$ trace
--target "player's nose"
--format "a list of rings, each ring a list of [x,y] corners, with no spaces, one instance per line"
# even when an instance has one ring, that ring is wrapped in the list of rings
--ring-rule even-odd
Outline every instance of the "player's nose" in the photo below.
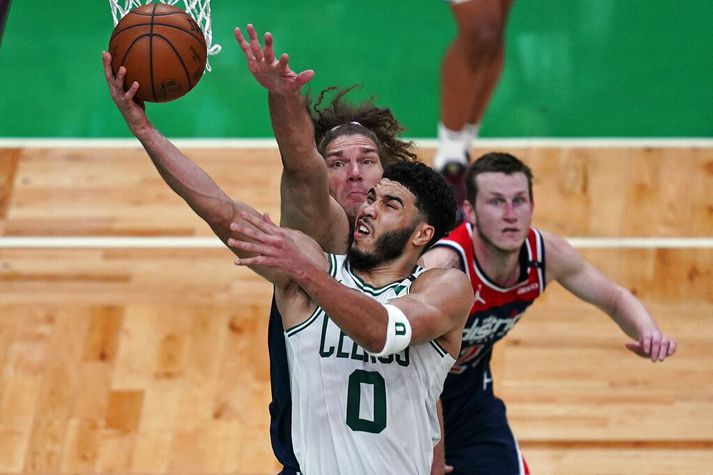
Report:
[[[363,176],[360,165],[355,161],[351,161],[347,166],[347,175],[349,180],[356,181],[361,181],[363,178]]]
[[[516,220],[517,218],[514,207],[512,203],[506,203],[504,213],[504,218],[507,220]]]

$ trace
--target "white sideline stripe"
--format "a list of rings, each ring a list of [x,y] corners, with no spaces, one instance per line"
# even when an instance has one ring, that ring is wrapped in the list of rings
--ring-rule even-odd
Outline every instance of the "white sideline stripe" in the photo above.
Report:
[[[116,248],[129,248],[196,249],[219,248],[225,246],[218,238],[212,237],[81,237],[66,236],[62,237],[0,237],[0,248],[33,249],[61,248],[65,249]],[[713,238],[660,238],[646,237],[624,238],[594,238],[572,237],[567,239],[575,248],[602,248],[606,249],[635,248],[649,249],[656,248],[680,249],[701,248],[713,248]]]
[[[653,238],[647,237],[625,238],[594,238],[572,237],[567,239],[575,248],[603,248],[607,249],[628,248],[641,248],[645,249],[658,248],[666,248],[670,249],[677,248],[683,249],[692,248],[713,248],[713,238]]]
[[[510,149],[540,147],[599,148],[640,148],[644,147],[663,148],[713,148],[713,139],[692,137],[687,138],[566,138],[535,137],[531,138],[479,138],[473,143],[476,148],[506,148]],[[19,138],[0,138],[0,148],[141,148],[140,142],[134,138],[103,139],[99,138]],[[203,138],[199,139],[190,139],[170,138],[172,142],[180,148],[189,149],[193,148],[274,149],[277,145],[274,138],[216,139]],[[408,140],[413,140],[418,148],[435,148],[437,141],[432,138],[404,138]]]

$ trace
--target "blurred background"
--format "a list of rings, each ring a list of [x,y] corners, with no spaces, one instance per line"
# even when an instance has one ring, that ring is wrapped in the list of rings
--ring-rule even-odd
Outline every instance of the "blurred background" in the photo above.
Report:
[[[481,137],[712,137],[713,129],[713,1],[672,2],[664,0],[516,0],[508,22],[505,70],[485,117]],[[189,95],[176,102],[149,106],[149,116],[166,135],[173,137],[271,137],[264,92],[252,79],[232,34],[233,27],[253,22],[259,32],[272,31],[278,52],[289,52],[294,70],[315,69],[314,91],[330,85],[364,84],[358,95],[375,97],[378,104],[389,106],[407,127],[407,137],[435,137],[436,129],[440,60],[455,30],[448,5],[439,0],[408,2],[374,0],[323,2],[314,0],[212,1],[214,41],[224,49],[209,60],[213,68]],[[107,0],[87,2],[12,2],[0,53],[0,137],[128,137],[128,131],[111,102],[101,73],[100,52],[107,47],[113,24]]]

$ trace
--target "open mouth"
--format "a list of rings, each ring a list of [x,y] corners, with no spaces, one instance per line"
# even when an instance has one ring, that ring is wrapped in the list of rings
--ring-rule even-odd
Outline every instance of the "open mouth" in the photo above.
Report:
[[[371,228],[366,224],[364,220],[358,220],[355,227],[354,232],[354,238],[358,238],[367,236],[371,234]]]

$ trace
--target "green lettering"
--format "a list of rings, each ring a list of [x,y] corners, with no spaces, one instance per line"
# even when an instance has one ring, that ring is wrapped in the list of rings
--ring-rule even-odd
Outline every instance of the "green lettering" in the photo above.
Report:
[[[340,333],[337,350],[336,357],[339,358],[349,358],[349,353],[346,351],[344,351],[344,338],[346,335],[341,330]]]
[[[321,357],[327,357],[331,356],[334,352],[335,348],[331,346],[327,349],[325,349],[326,337],[328,325],[329,318],[325,315],[323,318],[323,322],[321,334],[320,346],[319,353]]]
[[[401,366],[405,367],[409,366],[410,359],[409,354],[409,347],[407,347],[404,351],[396,354],[396,362]]]
[[[350,374],[349,379],[347,397],[347,405],[346,424],[354,431],[360,431],[378,434],[386,428],[387,421],[385,380],[380,373],[373,371],[356,370]],[[373,388],[373,409],[372,420],[360,418],[361,394],[361,384],[371,385]]]

